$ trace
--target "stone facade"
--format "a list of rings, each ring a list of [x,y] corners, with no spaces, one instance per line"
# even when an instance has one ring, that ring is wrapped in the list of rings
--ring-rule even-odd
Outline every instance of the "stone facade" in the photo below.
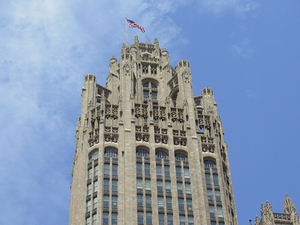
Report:
[[[159,47],[158,39],[155,39],[154,44],[141,43],[136,36],[133,44],[128,46],[123,43],[119,64],[114,56],[110,61],[106,87],[97,84],[96,77],[92,74],[85,75],[82,91],[82,107],[76,130],[76,143],[72,174],[69,225],[91,224],[95,225],[106,224],[189,224],[238,225],[226,142],[223,138],[224,132],[218,113],[213,91],[209,88],[204,88],[200,96],[194,97],[193,93],[190,64],[185,60],[179,61],[174,69],[170,64],[168,51]]]
[[[274,213],[271,206],[269,202],[267,201],[265,206],[262,202],[261,204],[261,220],[259,220],[258,216],[256,216],[255,223],[255,225],[300,225],[300,220],[298,215],[294,204],[291,200],[286,193],[286,197],[284,200],[284,206],[283,204],[284,213]],[[252,225],[252,223],[250,220],[250,225]]]

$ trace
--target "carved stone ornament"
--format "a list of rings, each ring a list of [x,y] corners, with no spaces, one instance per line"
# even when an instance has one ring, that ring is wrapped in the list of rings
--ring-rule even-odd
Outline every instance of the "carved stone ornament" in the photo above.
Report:
[[[124,72],[125,76],[129,76],[130,74],[130,67],[127,63],[124,67]]]
[[[187,71],[184,71],[182,75],[183,77],[183,79],[185,83],[189,83],[190,82],[189,77],[189,75]]]

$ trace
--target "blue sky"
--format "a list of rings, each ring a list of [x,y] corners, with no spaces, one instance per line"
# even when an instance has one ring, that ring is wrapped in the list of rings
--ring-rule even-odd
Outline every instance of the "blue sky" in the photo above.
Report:
[[[147,30],[143,35],[137,28],[128,28],[128,42],[133,44],[134,36],[138,35],[141,43],[158,37],[160,45],[169,51],[171,63],[174,67],[179,60],[186,59],[191,63],[194,95],[198,96],[204,87],[209,86],[214,90],[215,98],[225,131],[225,139],[228,145],[229,157],[236,201],[239,224],[248,224],[248,220],[260,214],[260,204],[269,200],[275,212],[283,212],[282,206],[285,192],[291,197],[300,214],[299,175],[300,169],[298,143],[299,128],[300,70],[300,2],[296,0],[281,1],[235,0],[192,0],[147,1],[141,0],[85,1],[47,0],[41,1],[33,0],[23,1],[0,1],[0,144],[1,148],[0,157],[0,224],[67,224],[68,220],[71,177],[75,140],[75,129],[81,106],[81,91],[84,75],[91,72],[97,76],[98,83],[105,85],[109,62],[112,56],[119,58],[122,44],[125,40],[125,16],[141,25]]]

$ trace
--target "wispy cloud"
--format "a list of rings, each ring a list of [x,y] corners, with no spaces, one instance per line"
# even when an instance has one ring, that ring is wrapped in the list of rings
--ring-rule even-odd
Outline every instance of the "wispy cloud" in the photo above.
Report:
[[[239,44],[235,44],[231,45],[231,50],[232,48],[233,52],[240,56],[247,58],[252,56],[254,53],[254,48],[252,47],[249,39],[245,39],[244,41]]]

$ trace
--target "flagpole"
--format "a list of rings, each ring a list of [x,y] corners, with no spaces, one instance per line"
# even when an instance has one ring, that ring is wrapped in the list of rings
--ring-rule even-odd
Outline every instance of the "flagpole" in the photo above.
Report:
[[[125,17],[125,42],[127,46],[127,17]]]

